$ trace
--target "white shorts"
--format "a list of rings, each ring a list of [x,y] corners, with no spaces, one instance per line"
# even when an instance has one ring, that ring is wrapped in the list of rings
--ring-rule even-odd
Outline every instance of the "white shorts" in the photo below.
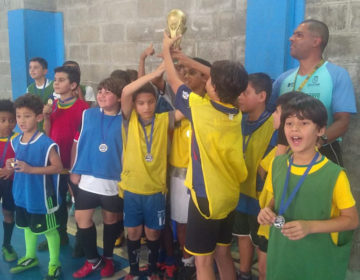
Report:
[[[177,223],[181,223],[186,224],[188,219],[188,209],[189,205],[190,195],[188,192],[188,188],[184,185],[185,180],[178,177],[171,176],[170,179],[170,195],[171,219],[177,222]]]

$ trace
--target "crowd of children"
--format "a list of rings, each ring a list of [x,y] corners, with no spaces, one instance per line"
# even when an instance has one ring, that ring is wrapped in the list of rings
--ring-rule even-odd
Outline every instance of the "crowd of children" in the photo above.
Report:
[[[258,257],[260,279],[344,279],[351,248],[352,230],[359,224],[355,203],[345,171],[320,154],[317,147],[318,140],[324,133],[327,122],[327,111],[321,102],[301,92],[292,92],[279,96],[274,114],[265,108],[272,92],[272,80],[264,73],[248,74],[240,63],[224,60],[211,63],[199,58],[191,58],[171,48],[176,39],[164,34],[162,52],[163,62],[151,73],[145,74],[145,58],[154,53],[153,45],[149,46],[141,56],[138,75],[133,71],[114,70],[109,77],[100,82],[95,97],[91,87],[80,85],[80,67],[74,60],[56,68],[54,81],[46,80],[47,62],[42,58],[30,59],[29,72],[34,81],[27,89],[28,93],[14,101],[0,100],[0,195],[4,214],[2,252],[6,262],[16,261],[17,255],[10,243],[14,224],[24,230],[26,254],[9,271],[18,273],[38,265],[36,254],[37,235],[44,234],[47,238],[37,249],[49,251],[48,280],[61,279],[60,246],[70,243],[67,233],[67,192],[74,196],[75,206],[77,255],[86,257],[85,264],[72,274],[74,278],[83,278],[100,269],[100,277],[111,277],[115,272],[113,253],[116,240],[126,228],[130,272],[125,279],[177,279],[213,280],[217,273],[221,279],[254,279],[251,270],[255,250]],[[92,218],[97,207],[101,207],[103,222],[103,257],[98,254],[96,228]],[[148,266],[144,272],[139,267],[141,236],[145,236],[148,249]],[[176,222],[176,234],[182,258],[178,263],[174,260],[170,219]],[[237,240],[240,258],[239,273],[235,269],[230,249],[234,235]],[[160,251],[167,254],[164,267],[159,267],[161,256]],[[13,133],[16,123],[22,133]],[[166,72],[167,82],[162,78]]]

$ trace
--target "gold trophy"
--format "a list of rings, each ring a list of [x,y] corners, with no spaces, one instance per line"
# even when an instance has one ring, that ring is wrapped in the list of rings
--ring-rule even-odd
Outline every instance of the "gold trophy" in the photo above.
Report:
[[[185,33],[187,28],[186,29],[185,23],[186,25],[186,16],[183,11],[182,11],[178,9],[173,9],[168,13],[167,20],[167,32],[170,36],[170,38],[174,38]],[[176,50],[180,48],[181,38],[180,38],[174,42],[173,46]]]

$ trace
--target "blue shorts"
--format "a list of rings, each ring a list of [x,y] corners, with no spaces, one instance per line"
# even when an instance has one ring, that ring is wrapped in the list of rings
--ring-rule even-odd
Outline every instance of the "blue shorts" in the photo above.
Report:
[[[156,193],[151,195],[147,195],[137,194],[131,192],[125,191],[124,194],[124,227],[136,227],[140,225],[144,225],[151,229],[160,230],[164,228],[165,222],[165,195],[161,193]]]

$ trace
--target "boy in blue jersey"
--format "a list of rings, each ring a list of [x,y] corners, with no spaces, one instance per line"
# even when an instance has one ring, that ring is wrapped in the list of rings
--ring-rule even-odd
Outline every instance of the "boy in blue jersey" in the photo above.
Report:
[[[273,121],[270,113],[265,110],[267,101],[271,95],[272,83],[270,77],[263,73],[255,73],[249,75],[249,83],[245,92],[240,95],[239,100],[239,108],[244,114],[242,121],[243,145],[242,144],[248,175],[246,181],[241,184],[241,193],[235,216],[235,220],[233,230],[233,234],[238,237],[238,243],[240,258],[240,279],[251,279],[251,268],[254,245],[261,247],[257,234],[258,228],[257,215],[260,210],[258,200],[258,191],[256,183],[257,172],[260,162],[266,151],[274,132]]]
[[[176,96],[175,105],[190,122],[192,130],[191,141],[191,154],[185,184],[191,191],[191,198],[189,206],[187,232],[185,244],[185,250],[195,256],[195,261],[198,280],[215,280],[215,274],[213,268],[213,263],[215,258],[221,279],[236,279],[235,270],[229,247],[232,238],[231,231],[234,213],[240,190],[240,183],[244,181],[247,175],[247,171],[243,157],[241,127],[241,114],[235,106],[238,96],[246,89],[248,76],[243,66],[239,63],[227,61],[220,61],[214,62],[211,68],[198,64],[194,64],[194,68],[211,77],[207,80],[206,87],[208,98],[204,98],[192,93],[190,89],[184,85],[177,75],[169,49],[177,38],[171,39],[164,32],[163,47],[163,53],[168,80]]]
[[[17,259],[17,255],[12,246],[11,245],[11,239],[14,226],[14,216],[15,206],[12,194],[13,172],[5,167],[6,159],[14,157],[14,152],[10,144],[11,139],[15,137],[17,133],[12,132],[16,125],[16,121],[14,105],[10,100],[0,100],[0,153],[1,157],[0,164],[0,199],[2,199],[2,209],[4,219],[3,224],[3,240],[2,251],[5,261],[10,262]]]
[[[45,279],[50,280],[59,279],[61,270],[59,258],[60,240],[58,231],[56,229],[58,226],[55,213],[59,207],[60,203],[59,192],[59,174],[63,168],[59,154],[57,144],[37,129],[38,124],[42,119],[43,104],[40,98],[32,94],[27,94],[20,97],[15,101],[16,117],[17,123],[22,133],[13,139],[11,143],[15,153],[15,158],[8,159],[6,163],[6,167],[15,171],[13,186],[13,194],[16,207],[16,217],[15,221],[17,226],[24,229],[26,250],[26,254],[23,258],[19,259],[17,265],[10,269],[10,273],[18,273],[38,265],[39,261],[36,257],[36,246],[37,236],[44,233],[49,245],[49,252],[50,258],[48,270],[48,274]]]
[[[102,277],[109,277],[114,274],[113,251],[117,235],[122,225],[118,218],[122,216],[123,206],[123,201],[118,195],[118,183],[122,169],[122,118],[120,108],[120,100],[123,88],[127,82],[108,78],[99,83],[97,95],[97,100],[99,107],[86,110],[83,113],[81,130],[76,147],[76,154],[70,176],[72,183],[79,186],[73,189],[75,201],[75,218],[79,228],[78,230],[79,238],[87,260],[83,266],[73,274],[73,278],[83,278],[99,269]],[[95,210],[99,205],[102,209],[104,231],[103,235],[104,251],[103,258],[98,254],[97,245],[96,228],[92,218]]]

